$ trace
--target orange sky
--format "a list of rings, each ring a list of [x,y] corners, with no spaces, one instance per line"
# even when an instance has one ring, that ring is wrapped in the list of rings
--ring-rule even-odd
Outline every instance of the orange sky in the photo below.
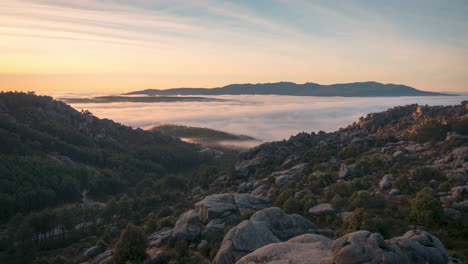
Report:
[[[86,0],[75,3],[58,0],[0,1],[0,89],[46,92],[120,92],[152,88],[163,89],[177,87],[216,87],[233,83],[291,81],[300,83],[313,82],[324,84],[364,81],[406,84],[422,90],[443,91],[468,91],[468,39],[466,19],[459,19],[456,12],[467,10],[466,5],[455,6],[452,15],[426,21],[409,21],[402,25],[398,23],[417,14],[399,12],[397,16],[390,16],[392,9],[370,8],[356,4],[343,7],[329,6],[326,1],[311,2],[303,0],[291,1],[283,11],[284,17],[275,16],[275,9],[286,3],[276,0],[267,8],[242,1],[157,1],[127,2]],[[422,27],[418,35],[411,31],[411,27],[418,28],[419,23],[435,27],[429,32]]]

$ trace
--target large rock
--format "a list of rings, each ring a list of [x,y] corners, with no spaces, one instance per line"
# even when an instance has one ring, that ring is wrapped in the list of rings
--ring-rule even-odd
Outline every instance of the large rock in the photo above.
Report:
[[[445,171],[447,179],[451,182],[459,182],[464,183],[468,181],[468,175],[465,169],[464,168],[460,168],[458,169],[457,169]]]
[[[259,186],[256,189],[251,192],[252,195],[261,196],[261,195],[269,190],[269,188],[267,184],[263,184]]]
[[[322,203],[324,204],[319,204],[309,209],[309,213],[316,216],[331,215],[335,214],[336,212],[336,210],[331,206],[333,205],[326,203]]]
[[[437,264],[446,264],[448,261],[448,257],[446,249],[443,245],[438,239],[427,232],[423,231],[415,230],[411,230],[406,233],[401,237],[394,238],[388,241],[401,248],[400,249],[404,252],[408,259],[408,263],[422,264],[426,263]]]
[[[253,222],[261,222],[265,224],[280,240],[284,241],[296,236],[303,234],[316,232],[317,226],[308,220],[301,216],[296,214],[288,215],[281,209],[277,207],[272,207],[265,209],[261,210],[252,215],[250,219]]]
[[[306,233],[311,233],[316,232],[317,228],[314,224],[303,217],[299,215],[287,215],[282,209],[275,207],[260,210],[251,216],[250,220],[246,220],[230,230],[224,239],[213,263],[233,264],[243,256],[253,251],[262,246],[283,241],[295,236]]]
[[[255,158],[255,159],[241,161],[235,165],[235,171],[234,175],[238,178],[247,178],[250,174],[252,172],[256,170],[259,166],[261,162],[260,161],[260,160]]]
[[[168,243],[172,236],[173,231],[174,230],[168,227],[164,227],[166,228],[163,228],[159,231],[154,233],[148,237],[150,247],[159,247],[167,243]]]
[[[189,210],[180,216],[180,217],[175,224],[174,228],[172,232],[172,237],[177,240],[194,240],[198,239],[201,233],[200,221],[197,212],[194,210]]]
[[[92,258],[96,256],[102,252],[102,248],[99,246],[94,246],[84,251],[83,256],[87,259]]]
[[[342,163],[340,167],[340,169],[338,173],[338,177],[341,179],[343,179],[349,177],[351,175],[351,171],[350,167],[343,163]]]
[[[465,200],[461,202],[457,202],[453,203],[453,208],[461,212],[468,212],[468,199],[466,200]]]
[[[235,263],[243,256],[261,247],[273,243],[281,242],[263,223],[257,223],[245,220],[237,226],[233,228],[228,232],[223,240],[222,244],[213,261],[214,264],[231,264]]]
[[[293,178],[300,176],[303,170],[308,167],[308,163],[301,163],[287,170],[280,171],[272,173],[271,176],[275,178],[275,183],[280,186],[288,184]]]
[[[108,250],[104,252],[95,257],[91,263],[92,264],[99,264],[110,258],[113,254],[112,250]]]
[[[392,187],[392,183],[393,175],[391,174],[387,174],[382,177],[382,178],[379,182],[379,188],[382,190],[390,189]]]
[[[206,225],[201,234],[202,239],[210,241],[215,240],[222,238],[223,232],[224,234],[225,223],[220,219],[213,219]]]
[[[206,224],[214,219],[221,219],[228,224],[235,224],[241,221],[241,214],[252,210],[256,211],[270,206],[268,199],[249,194],[234,194],[228,193],[226,194],[218,194],[207,196],[201,201],[195,204],[195,211],[197,212],[202,223]]]
[[[263,247],[241,258],[237,263],[238,264],[267,263],[272,264],[288,264],[292,263],[297,264],[317,264],[326,263],[331,257],[331,253],[330,248],[332,240],[323,236],[312,234],[306,234],[293,238],[286,242],[271,244]]]
[[[333,256],[333,263],[336,264],[373,263],[408,263],[407,257],[400,248],[394,245],[387,243],[380,234],[372,233],[365,231],[359,231],[347,234],[333,242],[331,249]]]
[[[413,231],[406,232],[402,237],[398,237],[385,241],[380,234],[372,233],[365,231],[359,231],[347,234],[340,238],[334,241],[319,235],[309,234],[300,236],[293,238],[286,242],[271,244],[258,249],[240,259],[238,264],[268,263],[273,264],[288,264],[292,263],[299,264],[313,263],[330,264],[358,264],[362,263],[377,264],[391,264],[395,263],[402,264],[445,264],[456,261],[448,259],[446,250],[437,238],[424,231]]]

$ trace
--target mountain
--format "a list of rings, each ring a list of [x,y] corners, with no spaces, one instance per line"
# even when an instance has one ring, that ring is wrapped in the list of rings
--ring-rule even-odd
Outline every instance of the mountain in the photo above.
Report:
[[[230,148],[241,149],[245,149],[244,145],[247,143],[252,143],[258,145],[261,141],[252,137],[245,135],[238,135],[212,129],[206,128],[194,127],[178,125],[166,124],[164,125],[156,126],[148,130],[151,131],[155,131],[170,136],[183,139],[183,140],[209,147],[221,147],[225,146]]]
[[[316,96],[333,96],[356,97],[400,96],[449,96],[450,94],[422,91],[405,85],[389,84],[384,84],[376,82],[361,82],[340,84],[324,85],[313,83],[298,84],[290,82],[280,82],[276,83],[246,84],[233,84],[222,87],[214,88],[176,88],[164,90],[150,89],[127,93],[127,95],[133,95],[142,94],[151,96],[158,95],[236,95],[247,94],[270,95]]]

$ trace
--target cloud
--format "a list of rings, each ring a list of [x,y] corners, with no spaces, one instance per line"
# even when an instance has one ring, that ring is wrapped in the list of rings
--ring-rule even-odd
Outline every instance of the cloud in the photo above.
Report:
[[[270,95],[266,96],[260,95],[252,96],[216,96],[219,98],[232,100],[227,102],[208,102],[158,103],[124,103],[71,105],[79,110],[87,109],[100,118],[108,118],[121,123],[135,127],[150,127],[156,124],[180,124],[201,127],[206,127],[238,134],[245,134],[266,141],[286,139],[300,132],[333,131],[357,121],[359,117],[372,112],[380,112],[396,105],[403,105],[416,103],[434,105],[458,104],[463,100],[467,100],[468,96],[444,97],[413,97],[369,98],[315,97],[303,97]]]

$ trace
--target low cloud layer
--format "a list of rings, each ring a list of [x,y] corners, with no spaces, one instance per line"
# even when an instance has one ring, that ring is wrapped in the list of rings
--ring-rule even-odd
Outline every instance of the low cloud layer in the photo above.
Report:
[[[468,96],[434,97],[403,97],[369,98],[317,97],[305,97],[266,95],[244,96],[210,96],[215,98],[228,99],[228,102],[185,102],[163,103],[120,103],[98,104],[77,104],[71,105],[78,110],[87,109],[97,117],[111,119],[117,122],[134,127],[147,128],[157,124],[179,124],[216,129],[238,134],[245,134],[266,141],[286,139],[300,132],[325,131],[333,131],[352,123],[368,113],[382,111],[394,106],[411,104],[446,105],[458,104],[464,100],[468,100]]]

